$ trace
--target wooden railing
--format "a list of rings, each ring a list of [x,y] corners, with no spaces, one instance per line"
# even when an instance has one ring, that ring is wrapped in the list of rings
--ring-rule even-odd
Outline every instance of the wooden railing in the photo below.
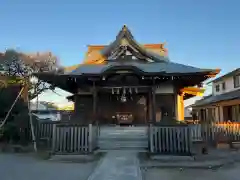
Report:
[[[98,136],[97,127],[90,124],[88,126],[84,126],[76,124],[55,124],[53,128],[52,149],[53,153],[61,154],[72,153],[77,154],[88,153],[92,153],[97,147],[97,140]]]
[[[149,130],[149,145],[150,151],[151,153],[170,154],[184,154],[186,155],[191,154],[191,146],[192,144],[190,130],[187,126],[156,126],[150,125]]]
[[[65,122],[43,121],[39,121],[35,126],[35,132],[37,139],[38,144],[40,144],[39,142],[43,141],[47,142],[47,147],[52,149],[53,153],[63,154],[70,153],[80,154],[83,153],[90,153],[94,151],[97,147],[98,130],[98,126],[90,124],[85,126],[77,124],[69,123]]]
[[[41,139],[42,138],[48,138],[52,139],[52,137],[53,125],[59,123],[55,121],[43,121],[39,120],[35,127],[36,137]]]
[[[54,126],[53,130],[52,151],[55,153],[61,153],[59,154],[68,153],[77,153],[88,152],[90,151],[89,146],[90,148],[89,135],[89,128],[87,125],[86,127],[77,125],[72,125],[58,124]]]
[[[209,124],[193,124],[189,125],[190,129],[191,129],[191,133],[193,141],[203,140],[208,141],[221,141],[220,137],[220,134],[224,135],[227,138],[232,141],[239,141],[240,143],[240,123],[213,123]]]
[[[34,125],[35,123],[34,128],[37,144],[37,147],[46,149],[44,148],[50,149],[52,146],[53,128],[54,125],[58,123],[59,122],[47,120],[35,120]]]

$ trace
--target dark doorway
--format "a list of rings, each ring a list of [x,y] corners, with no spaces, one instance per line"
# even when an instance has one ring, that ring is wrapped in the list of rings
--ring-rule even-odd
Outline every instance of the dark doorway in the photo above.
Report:
[[[101,121],[100,123],[106,124],[125,125],[146,124],[146,99],[144,95],[145,94],[136,94],[132,96],[127,96],[123,98],[120,93],[115,94],[107,93],[99,93],[98,108],[98,112],[99,120]]]

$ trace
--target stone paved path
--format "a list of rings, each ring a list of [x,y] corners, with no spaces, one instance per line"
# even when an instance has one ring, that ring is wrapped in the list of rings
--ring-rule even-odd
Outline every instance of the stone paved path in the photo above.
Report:
[[[54,162],[38,160],[27,155],[0,154],[0,180],[87,180],[89,176],[96,167],[96,162],[82,163],[70,163]]]
[[[181,170],[178,168],[170,169],[160,168],[156,168],[150,169],[144,172],[143,173],[144,180],[194,180],[240,180],[239,175],[240,165],[232,165],[232,166],[220,168],[216,170],[192,169],[185,169]]]
[[[125,151],[109,151],[99,164],[98,166],[92,174],[88,179],[89,180],[142,180],[142,176],[140,171],[138,158],[137,156],[137,152]]]

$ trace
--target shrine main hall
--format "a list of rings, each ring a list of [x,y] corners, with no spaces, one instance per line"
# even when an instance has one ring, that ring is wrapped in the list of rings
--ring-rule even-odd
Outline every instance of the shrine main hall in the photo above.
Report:
[[[84,61],[80,64],[65,68],[65,72],[61,74],[51,73],[44,72],[37,74],[38,78],[73,94],[67,98],[74,102],[74,120],[86,124],[97,122],[100,124],[127,124],[131,125],[152,123],[184,120],[184,100],[199,95],[203,94],[202,82],[214,76],[219,73],[220,69],[207,69],[194,67],[187,65],[175,63],[169,59],[167,50],[163,44],[141,44],[137,42],[128,27],[124,25],[113,41],[108,45],[89,45]]]

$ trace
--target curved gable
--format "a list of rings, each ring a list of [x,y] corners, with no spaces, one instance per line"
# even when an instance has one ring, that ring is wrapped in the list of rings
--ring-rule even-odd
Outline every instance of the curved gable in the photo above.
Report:
[[[88,46],[88,51],[86,54],[85,61],[84,59],[84,64],[103,64],[110,58],[116,58],[122,55],[121,49],[126,46],[126,49],[131,50],[131,53],[135,51],[134,56],[137,56],[136,59],[145,59],[147,63],[148,62],[168,61],[167,55],[168,51],[167,50],[164,46],[166,44],[152,44],[140,45],[134,38],[130,30],[124,25],[123,27],[116,37],[116,39],[110,44],[106,46],[102,45],[92,46]],[[124,52],[125,53],[128,51]]]

